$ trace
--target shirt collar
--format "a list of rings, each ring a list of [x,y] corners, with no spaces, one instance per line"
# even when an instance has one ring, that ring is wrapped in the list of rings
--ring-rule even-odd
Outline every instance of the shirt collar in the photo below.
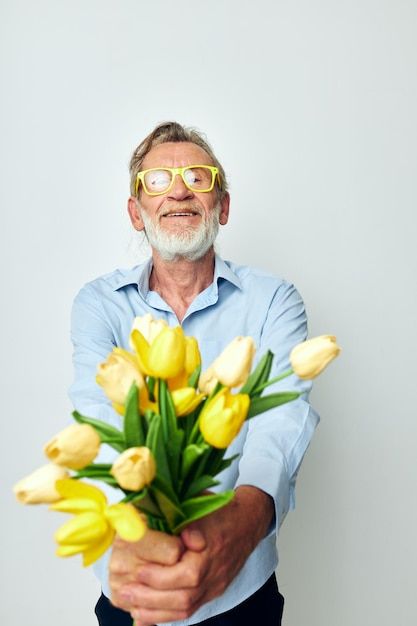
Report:
[[[132,284],[137,285],[139,292],[145,299],[149,291],[149,278],[153,267],[152,256],[147,261],[125,272],[123,279],[117,282],[114,288],[115,291]],[[237,275],[217,253],[215,256],[215,267],[213,283],[217,284],[220,278],[225,280],[231,283],[241,290],[242,287],[241,281]]]

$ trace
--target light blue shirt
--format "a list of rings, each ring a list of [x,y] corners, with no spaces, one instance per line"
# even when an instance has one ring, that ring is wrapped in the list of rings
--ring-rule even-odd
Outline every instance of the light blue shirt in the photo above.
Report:
[[[222,596],[207,603],[188,619],[174,624],[191,625],[228,610],[240,603],[262,586],[275,570],[278,563],[276,533],[289,509],[294,508],[294,489],[298,470],[319,418],[307,402],[311,384],[292,375],[268,390],[297,390],[303,393],[298,400],[255,417],[245,424],[229,448],[227,457],[240,452],[240,457],[218,477],[221,483],[215,490],[223,491],[242,485],[253,485],[270,495],[275,502],[275,521],[267,535],[258,545]],[[296,344],[305,340],[307,333],[306,314],[302,299],[293,285],[262,271],[224,261],[216,255],[213,283],[193,300],[182,322],[184,334],[194,336],[199,342],[204,370],[237,335],[252,336],[257,346],[257,360],[270,348],[275,355],[271,377],[289,368],[289,353]],[[102,390],[95,382],[96,368],[116,345],[130,350],[128,340],[134,317],[150,313],[155,317],[164,319],[171,326],[179,325],[175,313],[159,294],[149,289],[149,278],[152,268],[152,259],[129,270],[118,270],[94,280],[83,287],[74,301],[71,332],[74,348],[75,380],[69,391],[75,408],[84,415],[97,418],[120,427],[122,418],[114,412]],[[107,571],[108,554],[97,563],[96,568],[105,595],[110,596]],[[104,445],[100,460],[110,462],[118,454]],[[111,501],[120,500],[120,492],[111,489]]]

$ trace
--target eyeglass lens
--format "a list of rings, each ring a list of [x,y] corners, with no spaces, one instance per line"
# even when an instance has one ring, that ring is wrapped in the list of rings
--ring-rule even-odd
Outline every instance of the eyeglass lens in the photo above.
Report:
[[[197,191],[203,191],[207,190],[211,187],[214,174],[209,168],[199,167],[191,167],[183,170],[183,179],[187,186]],[[173,175],[172,171],[165,169],[156,169],[146,173],[144,177],[144,182],[146,190],[151,193],[155,193],[162,192],[169,188]]]

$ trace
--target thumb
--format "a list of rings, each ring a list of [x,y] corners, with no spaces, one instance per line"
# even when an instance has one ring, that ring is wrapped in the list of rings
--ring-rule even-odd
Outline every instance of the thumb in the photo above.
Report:
[[[199,552],[205,549],[207,544],[206,540],[202,532],[198,529],[194,527],[190,526],[183,530],[181,534],[181,538],[186,548],[190,550]]]

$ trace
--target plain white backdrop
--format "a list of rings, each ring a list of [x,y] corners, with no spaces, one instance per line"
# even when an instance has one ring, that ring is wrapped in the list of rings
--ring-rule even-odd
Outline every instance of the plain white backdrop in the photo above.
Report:
[[[75,292],[87,281],[118,266],[132,266],[140,258],[126,214],[128,190],[127,162],[134,147],[158,122],[172,119],[204,130],[229,175],[232,201],[230,222],[222,231],[218,248],[225,258],[262,267],[294,282],[304,297],[310,317],[310,334],[336,333],[344,353],[317,382],[312,398],[323,419],[299,475],[296,510],[287,517],[280,536],[279,586],[286,599],[284,626],[415,626],[417,619],[415,581],[417,510],[417,417],[415,408],[416,280],[417,6],[413,0],[215,1],[210,3],[126,0],[0,0],[1,129],[2,405],[2,581],[1,621],[8,626],[94,626],[93,607],[99,590],[90,570],[83,571],[76,559],[64,561],[54,557],[53,531],[65,518],[41,508],[19,506],[11,494],[11,484],[43,463],[42,444],[68,423],[71,407],[65,394],[72,377],[69,313]]]

